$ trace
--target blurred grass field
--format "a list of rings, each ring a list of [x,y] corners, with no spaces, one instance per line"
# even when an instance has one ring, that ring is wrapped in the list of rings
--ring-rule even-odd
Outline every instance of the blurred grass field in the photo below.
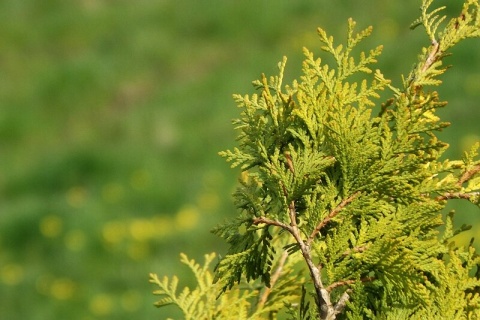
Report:
[[[288,0],[233,1],[109,0],[2,0],[0,6],[0,318],[12,320],[88,319],[162,319],[179,315],[172,309],[158,310],[153,307],[152,287],[148,282],[148,273],[177,274],[188,284],[190,274],[178,261],[180,251],[201,261],[204,253],[225,250],[224,245],[208,232],[214,225],[235,214],[230,198],[238,175],[216,153],[233,146],[235,136],[230,121],[238,112],[230,95],[252,92],[251,82],[263,72],[273,75],[283,55],[288,55],[286,82],[299,75],[303,45],[320,54],[315,29],[320,25],[339,40],[344,39],[347,18],[353,16],[360,29],[372,24],[375,32],[365,47],[383,44],[385,49],[378,66],[400,86],[400,74],[408,74],[422,46],[429,44],[422,30],[409,31],[408,26],[417,17],[420,1],[390,2],[375,0],[362,1]],[[458,157],[480,138],[480,61],[477,41],[469,41],[460,45],[448,60],[454,67],[442,78],[446,84],[440,88],[440,95],[451,104],[440,115],[453,125],[440,136],[453,145],[445,157]],[[478,211],[472,206],[460,206],[457,223],[478,223],[462,240],[480,233]],[[449,4],[449,15],[457,14],[460,4]]]

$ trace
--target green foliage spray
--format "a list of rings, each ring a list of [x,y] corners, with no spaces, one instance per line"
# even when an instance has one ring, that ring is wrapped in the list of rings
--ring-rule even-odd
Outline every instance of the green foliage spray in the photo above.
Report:
[[[252,82],[257,93],[234,97],[242,116],[233,122],[239,133],[237,147],[219,154],[243,171],[234,198],[239,212],[236,218],[216,227],[213,232],[229,243],[229,252],[220,259],[213,274],[209,268],[216,255],[206,255],[203,267],[182,254],[181,261],[190,267],[199,283],[194,290],[186,288],[177,294],[178,279],[151,275],[151,282],[158,286],[155,294],[161,296],[156,306],[177,305],[187,319],[276,319],[280,317],[292,319],[480,319],[480,257],[472,245],[458,247],[451,238],[469,227],[453,230],[453,212],[444,217],[441,213],[450,199],[463,199],[480,207],[480,163],[478,156],[479,142],[460,160],[439,160],[448,146],[437,138],[436,133],[450,125],[441,121],[435,112],[446,105],[431,88],[442,84],[438,77],[447,70],[441,61],[461,39],[480,37],[480,13],[478,0],[467,0],[458,16],[447,21],[440,13],[444,8],[430,9],[433,0],[423,0],[420,17],[411,27],[423,26],[431,44],[421,50],[418,61],[398,89],[380,71],[371,69],[383,46],[356,55],[354,48],[373,31],[371,27],[356,33],[354,20],[348,20],[347,43],[338,45],[323,29],[317,29],[323,50],[334,58],[334,66],[325,64],[306,48],[302,77],[288,85],[282,85],[286,58],[279,64],[279,75]],[[389,91],[390,98],[380,105],[377,101],[382,90]]]

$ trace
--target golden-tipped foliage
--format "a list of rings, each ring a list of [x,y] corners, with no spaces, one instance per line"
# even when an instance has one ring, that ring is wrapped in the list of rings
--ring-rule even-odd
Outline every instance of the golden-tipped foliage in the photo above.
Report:
[[[201,266],[181,253],[181,262],[188,266],[194,275],[198,286],[192,290],[187,287],[182,288],[181,293],[177,293],[178,279],[175,275],[170,280],[167,276],[160,280],[156,274],[150,274],[150,282],[159,288],[153,292],[162,298],[154,304],[158,307],[164,307],[168,305],[176,305],[182,312],[184,320],[208,320],[212,319],[223,320],[237,319],[242,320],[256,320],[268,318],[268,314],[276,314],[286,303],[298,300],[297,286],[302,284],[302,279],[286,261],[286,254],[279,258],[275,266],[274,285],[269,288],[261,290],[261,286],[257,283],[246,284],[244,289],[239,287],[225,291],[222,286],[223,281],[213,282],[213,275],[209,269],[211,263],[216,255],[212,253],[205,256],[205,264]]]

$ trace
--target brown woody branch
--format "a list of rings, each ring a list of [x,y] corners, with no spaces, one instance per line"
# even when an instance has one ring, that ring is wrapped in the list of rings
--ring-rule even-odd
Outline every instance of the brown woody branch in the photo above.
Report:
[[[295,202],[293,199],[288,206],[289,224],[263,217],[257,217],[252,220],[255,225],[264,224],[276,226],[288,231],[292,235],[299,246],[303,257],[308,267],[309,271],[316,293],[319,311],[321,319],[335,319],[335,316],[343,311],[349,298],[349,294],[350,290],[346,290],[335,305],[332,304],[329,291],[323,285],[321,277],[320,268],[315,265],[311,253],[311,244],[316,236],[322,228],[361,193],[358,192],[345,199],[334,209],[330,212],[328,216],[320,222],[305,242],[297,225],[297,215],[295,207]],[[295,175],[294,165],[290,153],[285,153],[286,163],[288,169]],[[261,305],[265,304],[271,291],[267,288],[258,302]],[[272,281],[276,281],[281,272],[279,267],[272,277]],[[283,184],[281,184],[285,198],[288,198],[288,192]],[[281,259],[286,259],[287,252],[283,254],[286,257]]]
[[[471,197],[480,196],[480,192],[463,193],[459,192],[448,192],[444,194],[435,198],[435,200],[439,201],[453,199],[461,199],[470,200],[473,198]]]
[[[352,284],[358,281],[359,280],[346,280],[342,281],[339,281],[331,284],[326,288],[328,292],[330,292],[334,289],[338,287],[339,287]],[[376,279],[373,277],[365,277],[360,279],[361,282],[370,282]]]
[[[432,48],[429,55],[426,60],[423,66],[421,71],[424,72],[438,59],[438,55],[441,54],[440,47],[440,43],[434,39],[432,42]]]
[[[309,271],[315,290],[321,319],[334,319],[336,313],[331,301],[329,292],[325,289],[321,278],[320,269],[314,264],[309,243],[303,240],[302,236],[296,221],[296,217],[295,202],[292,200],[289,205],[288,209],[289,211],[290,225],[285,227],[293,236],[300,248],[303,257],[308,267]]]
[[[470,170],[469,170],[465,172],[464,173],[457,183],[457,186],[461,187],[463,184],[464,183],[472,178],[476,173],[480,172],[480,164],[478,164]]]
[[[332,219],[337,215],[350,203],[357,197],[358,197],[360,193],[358,190],[357,192],[350,196],[351,197],[346,198],[336,207],[317,225],[310,235],[307,240],[307,244],[311,244],[313,241],[315,237],[325,225],[329,223],[331,219]]]
[[[349,289],[347,289],[342,295],[336,304],[334,308],[334,314],[336,315],[340,313],[342,313],[346,306],[346,304],[350,297],[349,294],[352,291]]]
[[[366,250],[367,249],[367,245],[362,245],[364,246],[353,247],[352,249],[348,250],[347,250],[343,253],[343,257],[344,256],[350,255],[352,252],[359,253],[360,253]]]
[[[473,197],[480,196],[480,192],[447,192],[435,198],[435,200],[439,201],[453,199],[460,199],[471,200],[472,198]],[[456,184],[457,187],[461,188],[463,184],[473,178],[476,174],[480,172],[480,164],[478,164],[471,169],[464,172]]]
[[[290,226],[279,221],[270,219],[265,217],[257,217],[252,219],[252,221],[254,225],[263,224],[270,225],[279,227],[288,231],[291,233],[291,226]]]

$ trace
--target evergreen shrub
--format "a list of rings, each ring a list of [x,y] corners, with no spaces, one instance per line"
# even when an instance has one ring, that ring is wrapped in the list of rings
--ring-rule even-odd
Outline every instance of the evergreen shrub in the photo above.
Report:
[[[413,69],[402,80],[402,87],[394,87],[374,65],[382,50],[382,46],[357,54],[354,48],[373,32],[371,27],[356,33],[354,20],[348,20],[347,43],[337,45],[324,29],[317,29],[322,50],[333,57],[334,65],[328,65],[306,48],[302,76],[288,85],[282,84],[286,58],[279,64],[279,75],[272,77],[263,76],[252,84],[257,91],[251,95],[235,95],[234,99],[241,110],[241,116],[233,122],[239,133],[237,147],[220,153],[232,166],[241,168],[240,184],[234,195],[238,215],[212,231],[230,244],[227,254],[219,259],[213,272],[210,267],[217,255],[207,253],[203,266],[181,254],[181,261],[193,271],[198,283],[195,289],[185,288],[177,292],[178,279],[151,275],[150,281],[158,287],[154,293],[160,296],[157,307],[173,304],[181,309],[185,319],[437,319],[480,319],[480,257],[471,243],[466,246],[456,244],[452,237],[470,227],[453,228],[454,211],[441,215],[450,199],[463,199],[480,207],[480,163],[477,142],[461,160],[443,160],[442,155],[449,146],[437,138],[436,133],[448,127],[435,113],[447,105],[433,88],[442,84],[439,76],[448,69],[443,63],[451,48],[464,39],[480,37],[480,13],[478,0],[466,0],[460,13],[448,21],[442,11],[446,7],[431,8],[432,0],[422,0],[421,15],[410,27],[424,26],[430,44],[423,48]],[[382,103],[378,102],[382,90],[391,96]]]

